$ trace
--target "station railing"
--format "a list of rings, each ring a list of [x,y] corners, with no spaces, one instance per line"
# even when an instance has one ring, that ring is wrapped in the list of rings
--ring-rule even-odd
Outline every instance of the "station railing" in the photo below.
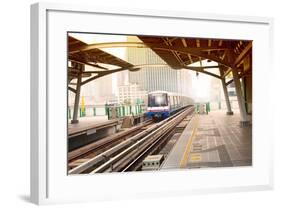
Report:
[[[126,116],[133,115],[134,116],[143,114],[146,110],[146,106],[142,104],[136,104],[134,105],[103,105],[91,106],[79,107],[79,117],[85,117],[104,116],[108,116],[108,119],[121,118]],[[68,119],[72,119],[73,113],[73,109],[72,107],[68,107]]]
[[[195,103],[195,112],[198,113],[204,113],[208,114],[209,113],[211,109],[210,106],[210,102],[207,102],[203,103]]]

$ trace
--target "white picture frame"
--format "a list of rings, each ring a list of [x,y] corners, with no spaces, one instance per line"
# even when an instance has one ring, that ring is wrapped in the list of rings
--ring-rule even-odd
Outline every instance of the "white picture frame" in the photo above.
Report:
[[[273,22],[272,18],[235,16],[208,14],[201,14],[185,12],[157,11],[113,8],[99,8],[94,6],[45,3],[38,3],[31,6],[31,201],[36,204],[63,203],[151,197],[169,196],[201,193],[261,190],[272,189],[273,185],[273,140],[270,131],[270,125],[271,119],[270,114],[257,110],[269,107],[272,103],[267,91],[272,86],[256,84],[262,81],[269,84],[269,77],[258,70],[264,67],[272,71],[272,51],[273,39],[272,34]],[[178,170],[156,173],[101,174],[89,176],[68,176],[66,170],[66,141],[67,137],[66,122],[66,68],[66,45],[67,31],[99,32],[109,33],[138,34],[167,35],[225,38],[249,38],[254,40],[253,55],[254,76],[253,87],[254,94],[253,119],[253,167],[245,167],[195,170]],[[193,27],[192,31],[183,30],[180,26],[185,24]],[[54,71],[55,66],[62,70]],[[54,108],[54,99],[57,103]],[[223,32],[221,26],[225,27]],[[157,27],[152,26],[157,23]],[[268,101],[263,103],[263,99]]]

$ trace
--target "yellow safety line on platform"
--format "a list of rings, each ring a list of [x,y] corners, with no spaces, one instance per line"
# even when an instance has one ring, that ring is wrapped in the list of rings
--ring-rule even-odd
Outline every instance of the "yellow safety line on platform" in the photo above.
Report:
[[[190,155],[190,160],[191,162],[196,161],[201,161],[202,159],[201,154],[195,153],[191,154]]]
[[[180,168],[182,168],[186,167],[188,160],[189,155],[191,150],[191,145],[196,135],[197,131],[198,121],[198,117],[196,117],[196,121],[193,122],[195,122],[194,125],[191,136],[189,139],[187,144],[182,158],[180,164]]]

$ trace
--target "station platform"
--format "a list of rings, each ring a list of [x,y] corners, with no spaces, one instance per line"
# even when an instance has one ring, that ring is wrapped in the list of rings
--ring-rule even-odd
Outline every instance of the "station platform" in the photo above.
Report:
[[[68,120],[68,134],[70,135],[85,131],[89,129],[98,128],[96,127],[102,126],[106,124],[112,123],[116,123],[117,120],[108,120],[108,117],[106,116],[97,116],[93,117],[83,117],[79,118],[79,122],[74,124],[71,123],[71,120]]]
[[[78,123],[71,123],[71,119],[68,119],[68,135],[72,135],[81,133],[91,129],[98,129],[104,127],[111,126],[115,126],[123,122],[123,121],[125,117],[112,119],[110,119],[109,121],[108,116],[90,116],[88,117],[80,117]],[[133,123],[137,124],[138,123],[142,122],[144,120],[145,114],[140,114],[132,117],[133,119]]]
[[[168,169],[189,168],[229,167],[238,166],[252,166],[252,129],[251,125],[246,127],[240,127],[240,117],[239,112],[234,112],[234,115],[226,115],[225,111],[219,110],[221,111],[213,111],[208,114],[195,114],[188,125],[186,127],[180,137],[163,163],[161,167],[162,170]]]
[[[83,146],[100,139],[114,134],[122,129],[126,128],[130,128],[135,125],[143,121],[145,116],[142,114],[140,115],[134,116],[130,118],[125,117],[112,119],[109,120],[107,116],[100,116],[80,117],[79,122],[72,124],[70,119],[68,121],[68,150],[71,151],[75,149]]]
[[[120,120],[118,119],[114,119],[110,120],[109,121],[107,116],[97,116],[93,117],[83,117],[79,118],[79,122],[74,124],[73,125],[69,119],[68,124],[68,150],[71,151],[75,149],[88,144],[99,139],[115,133],[118,131],[118,127],[120,126]]]

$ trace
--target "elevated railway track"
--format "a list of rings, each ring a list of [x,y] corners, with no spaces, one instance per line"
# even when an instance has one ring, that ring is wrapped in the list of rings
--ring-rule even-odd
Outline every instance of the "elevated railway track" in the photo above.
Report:
[[[120,172],[137,170],[141,170],[141,162],[147,155],[154,154],[160,151],[172,136],[176,127],[188,116],[192,115],[194,112],[194,106],[188,106],[170,117],[157,123],[153,123],[152,121],[147,121],[137,126],[133,127],[128,130],[118,133],[73,151],[69,152],[68,156],[69,164],[69,174],[90,174],[106,172]]]

